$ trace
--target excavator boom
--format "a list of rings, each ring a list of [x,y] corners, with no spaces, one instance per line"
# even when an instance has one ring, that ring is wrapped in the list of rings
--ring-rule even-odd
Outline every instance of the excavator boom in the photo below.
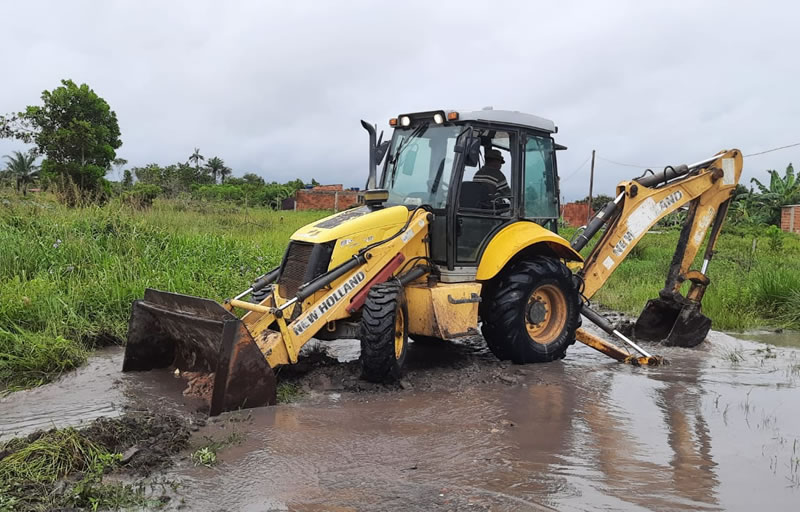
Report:
[[[587,258],[579,275],[583,283],[583,294],[588,300],[605,284],[612,273],[645,235],[659,220],[683,207],[688,207],[686,217],[664,286],[657,298],[649,300],[634,327],[634,338],[685,347],[695,346],[704,340],[712,323],[701,311],[701,301],[709,280],[706,274],[734,190],[739,181],[742,169],[742,152],[736,149],[723,151],[712,157],[691,165],[669,166],[659,173],[653,173],[618,185],[616,199],[595,215],[584,231],[575,238],[572,245],[575,250],[582,250],[594,236],[605,230]],[[701,270],[690,269],[703,244],[707,240]],[[631,345],[630,340],[606,327],[600,327]],[[685,295],[681,289],[686,281],[691,284]],[[588,308],[584,305],[584,314],[591,318]],[[581,333],[579,340],[589,338]]]

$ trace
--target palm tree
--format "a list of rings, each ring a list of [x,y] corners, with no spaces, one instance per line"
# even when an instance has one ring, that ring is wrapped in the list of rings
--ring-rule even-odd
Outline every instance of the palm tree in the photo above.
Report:
[[[38,166],[35,165],[36,155],[30,152],[26,153],[15,151],[13,156],[6,155],[4,156],[7,160],[7,165],[6,170],[12,179],[16,179],[16,188],[18,192],[22,191],[23,195],[27,195],[27,190],[28,184],[33,183],[39,174]]]
[[[196,171],[199,171],[199,162],[201,161],[205,161],[205,158],[200,154],[199,149],[200,148],[194,148],[194,152],[193,153],[189,158],[189,162],[194,162]]]
[[[232,169],[226,166],[223,166],[219,171],[219,172],[221,179],[221,181],[224,185],[224,183],[226,176],[230,176],[232,173]]]
[[[208,171],[213,177],[215,183],[216,183],[218,174],[221,174],[223,169],[226,169],[226,167],[223,160],[217,157],[211,157],[207,162],[206,167]]]

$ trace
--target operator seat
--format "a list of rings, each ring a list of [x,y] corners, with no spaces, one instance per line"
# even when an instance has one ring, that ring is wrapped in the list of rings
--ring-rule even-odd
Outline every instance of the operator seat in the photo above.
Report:
[[[461,184],[459,203],[460,208],[477,209],[488,209],[492,207],[491,200],[494,190],[493,186],[487,183],[483,182],[466,181]]]

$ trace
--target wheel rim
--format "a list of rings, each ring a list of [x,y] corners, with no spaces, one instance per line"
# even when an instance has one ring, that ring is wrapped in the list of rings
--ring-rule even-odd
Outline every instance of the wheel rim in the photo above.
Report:
[[[403,311],[399,308],[396,314],[395,328],[394,341],[395,353],[396,359],[400,359],[403,351],[404,339],[404,331],[405,329]]]
[[[526,329],[532,341],[541,344],[548,344],[557,338],[566,324],[567,318],[567,304],[565,295],[560,288],[552,284],[545,284],[534,289],[530,296],[525,309],[525,317]]]

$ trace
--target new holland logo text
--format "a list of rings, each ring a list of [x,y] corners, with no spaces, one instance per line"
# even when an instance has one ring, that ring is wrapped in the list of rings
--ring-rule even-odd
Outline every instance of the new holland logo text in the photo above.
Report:
[[[642,235],[657,218],[665,211],[681,199],[684,196],[680,190],[677,190],[657,203],[649,199],[636,209],[630,216],[628,223],[628,229],[614,246],[613,251],[614,255],[621,256],[632,242]]]
[[[364,271],[359,271],[340,286],[319,303],[317,307],[309,311],[304,317],[297,321],[293,327],[293,331],[295,335],[299,335],[309,328],[360,284],[366,277]]]

